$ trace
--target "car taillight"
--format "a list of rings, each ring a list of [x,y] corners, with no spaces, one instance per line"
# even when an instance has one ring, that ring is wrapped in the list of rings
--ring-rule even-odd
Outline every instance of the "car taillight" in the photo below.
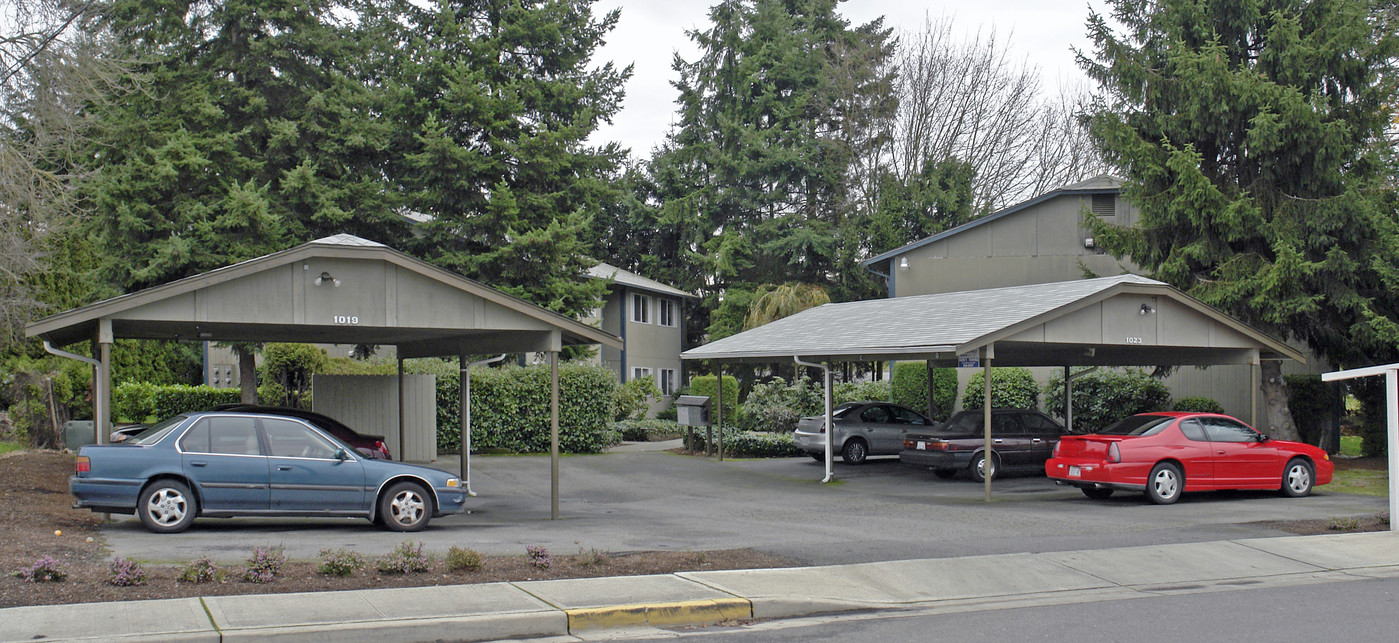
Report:
[[[383,454],[385,459],[391,459],[388,448],[383,441],[376,441],[375,446],[376,450]]]
[[[1052,457],[1059,458],[1062,441],[1063,440],[1055,442],[1052,451]]]
[[[86,456],[78,456],[76,459],[76,472],[80,473],[91,472],[90,458]]]
[[[1120,450],[1117,443],[1115,442],[1110,444],[1107,455],[1107,461],[1111,463],[1121,463],[1121,457]]]

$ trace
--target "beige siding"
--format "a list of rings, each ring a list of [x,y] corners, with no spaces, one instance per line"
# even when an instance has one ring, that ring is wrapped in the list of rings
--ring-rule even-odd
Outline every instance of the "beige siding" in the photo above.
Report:
[[[435,377],[431,375],[404,375],[405,409],[404,424],[406,428],[403,445],[400,449],[399,433],[398,376],[316,375],[313,379],[313,410],[336,419],[359,432],[383,436],[394,458],[407,461],[426,462],[436,461],[436,408]]]

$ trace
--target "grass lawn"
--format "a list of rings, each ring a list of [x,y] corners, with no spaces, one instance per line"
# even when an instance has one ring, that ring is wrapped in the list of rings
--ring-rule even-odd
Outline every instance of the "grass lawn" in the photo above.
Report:
[[[0,441],[0,454],[19,450],[25,447],[21,443]]]
[[[1350,456],[1361,456],[1361,451],[1362,440],[1361,436],[1341,436],[1340,441],[1340,454]]]
[[[1340,455],[1349,457],[1340,457],[1332,459],[1336,465],[1333,481],[1323,489],[1328,491],[1384,497],[1388,497],[1388,475],[1385,458],[1361,458],[1361,436],[1340,436]]]

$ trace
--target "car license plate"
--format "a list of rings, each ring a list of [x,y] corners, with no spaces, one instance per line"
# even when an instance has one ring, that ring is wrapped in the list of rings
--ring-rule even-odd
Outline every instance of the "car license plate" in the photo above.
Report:
[[[1068,477],[1081,477],[1081,471],[1080,467],[1076,466],[1070,466],[1068,472]]]

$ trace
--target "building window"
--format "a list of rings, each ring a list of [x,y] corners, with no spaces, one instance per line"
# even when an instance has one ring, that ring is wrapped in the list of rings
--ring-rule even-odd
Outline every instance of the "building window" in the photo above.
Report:
[[[1091,210],[1092,214],[1102,217],[1115,215],[1116,195],[1112,194],[1093,194],[1091,200]]]
[[[632,303],[631,321],[635,323],[650,323],[650,319],[649,314],[651,301],[649,296],[640,294],[633,294],[631,299]]]
[[[662,326],[673,327],[677,326],[676,315],[676,308],[674,300],[662,299],[658,299],[658,324]]]
[[[674,393],[677,381],[675,369],[659,369],[659,387],[665,395],[670,395]]]
[[[633,367],[632,370],[631,379],[635,380],[652,374],[652,369],[648,367]]]

